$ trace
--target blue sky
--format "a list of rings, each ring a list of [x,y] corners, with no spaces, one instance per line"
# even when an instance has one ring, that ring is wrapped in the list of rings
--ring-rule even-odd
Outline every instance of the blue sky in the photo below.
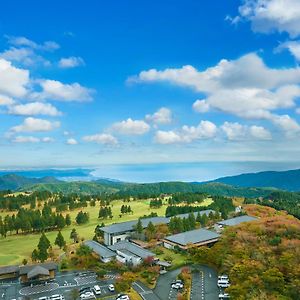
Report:
[[[98,167],[104,165],[192,163],[222,163],[253,162],[259,169],[280,163],[280,167],[300,166],[299,143],[300,131],[298,101],[300,94],[300,70],[298,66],[300,59],[300,5],[297,0],[187,1],[76,1],[72,4],[68,1],[45,1],[39,5],[34,1],[12,1],[3,3],[0,13],[0,101],[1,123],[0,168],[51,167]],[[222,166],[219,173],[226,174]],[[228,167],[231,174],[233,169]]]

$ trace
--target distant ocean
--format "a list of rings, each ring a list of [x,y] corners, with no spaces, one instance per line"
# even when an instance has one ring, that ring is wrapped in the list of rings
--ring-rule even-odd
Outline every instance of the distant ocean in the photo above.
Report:
[[[173,163],[139,164],[105,165],[88,168],[52,168],[3,170],[0,170],[0,175],[13,173],[28,177],[37,177],[52,176],[62,180],[71,181],[78,180],[89,181],[103,178],[131,182],[137,182],[141,183],[145,182],[173,181],[200,182],[214,179],[225,176],[237,175],[243,173],[247,173],[263,171],[279,171],[300,168],[300,163],[262,162],[193,162],[189,163]]]

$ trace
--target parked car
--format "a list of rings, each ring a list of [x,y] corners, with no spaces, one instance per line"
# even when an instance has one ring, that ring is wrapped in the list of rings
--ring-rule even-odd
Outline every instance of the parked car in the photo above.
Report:
[[[217,282],[219,283],[217,284],[219,288],[227,288],[231,285],[230,284],[229,282],[223,282],[225,281],[221,282]]]
[[[101,295],[101,290],[99,286],[97,285],[96,284],[93,288],[94,294],[97,295]]]
[[[130,300],[129,296],[125,294],[119,294],[116,299],[117,300]]]
[[[228,293],[220,293],[219,295],[219,299],[223,299],[221,300],[225,299],[229,299],[230,297]]]
[[[51,295],[49,298],[49,300],[64,300],[65,299],[63,295],[55,294],[57,295]]]
[[[82,293],[80,296],[80,299],[96,299],[96,298],[93,292],[84,292],[86,293]]]
[[[220,275],[219,277],[218,275],[218,280],[225,280],[229,281],[229,279],[228,275]]]
[[[115,290],[115,288],[113,284],[109,284],[108,288],[110,292],[114,292]]]
[[[178,289],[182,289],[184,286],[183,282],[181,281],[183,280],[175,280],[177,281],[174,281],[171,283],[171,287],[178,290]]]

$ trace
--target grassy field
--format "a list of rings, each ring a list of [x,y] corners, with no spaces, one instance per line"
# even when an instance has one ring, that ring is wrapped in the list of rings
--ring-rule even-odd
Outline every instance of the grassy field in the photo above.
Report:
[[[5,238],[0,238],[0,265],[16,264],[21,263],[24,258],[29,258],[33,250],[37,245],[39,240],[40,234],[30,234],[28,235],[9,235]],[[122,222],[136,219],[146,214],[147,215],[155,211],[158,215],[163,216],[165,213],[166,205],[158,209],[150,209],[147,200],[137,201],[133,201],[129,203],[133,211],[133,214],[123,215],[122,218],[119,217],[120,209],[124,202],[120,200],[116,200],[112,202],[112,211],[114,216],[112,220],[103,220],[104,224],[109,224],[117,222]],[[72,228],[75,228],[80,236],[85,239],[91,239],[94,235],[94,230],[97,225],[103,221],[98,219],[99,204],[95,207],[87,207],[82,209],[84,211],[89,213],[90,219],[88,223],[80,226],[75,223],[75,218],[77,214],[81,209],[79,209],[69,212],[71,216],[73,223],[71,226],[62,230],[64,237],[67,242],[71,242],[69,237]],[[53,231],[51,232],[47,232],[46,235],[52,244],[53,246],[57,231]],[[2,217],[8,213],[1,212]]]
[[[29,259],[33,250],[37,245],[41,234],[28,234],[26,235],[9,235],[5,238],[0,238],[0,265],[4,265],[17,264],[21,263],[24,258]],[[94,230],[97,225],[102,222],[102,220],[98,220],[98,214],[100,206],[97,203],[96,207],[88,207],[68,212],[71,216],[73,223],[72,225],[62,230],[62,233],[67,243],[71,242],[70,238],[69,238],[72,228],[76,228],[77,231],[80,237],[86,239],[91,239],[94,235]],[[142,216],[150,214],[151,212],[155,212],[160,216],[164,216],[167,205],[165,203],[160,209],[150,209],[149,204],[149,200],[132,201],[129,203],[125,203],[120,200],[116,200],[112,202],[113,220],[103,220],[105,224],[135,220]],[[80,210],[82,210],[89,213],[90,219],[88,223],[83,225],[77,225],[75,222],[75,217]],[[123,215],[120,219],[120,209],[123,204],[130,205],[133,211],[133,214]],[[53,231],[45,233],[53,246],[58,231]],[[201,205],[205,206],[211,204],[211,199],[207,199]],[[5,216],[7,212],[0,212],[0,215]]]

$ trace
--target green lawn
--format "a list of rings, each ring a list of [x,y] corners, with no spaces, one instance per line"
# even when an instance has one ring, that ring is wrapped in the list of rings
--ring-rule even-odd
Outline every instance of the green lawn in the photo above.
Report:
[[[0,265],[16,264],[21,263],[24,258],[29,258],[33,250],[37,245],[39,240],[40,234],[30,234],[28,235],[9,235],[5,238],[0,238]],[[119,217],[120,209],[124,202],[120,200],[116,200],[112,202],[112,211],[114,216],[112,220],[103,220],[105,224],[134,220],[146,214],[147,215],[155,211],[158,215],[163,216],[165,213],[166,205],[158,209],[150,209],[149,206],[145,200],[137,201],[133,201],[125,204],[130,204],[134,214],[123,215],[122,218]],[[85,239],[91,239],[94,234],[94,230],[97,224],[101,223],[102,221],[98,219],[99,204],[95,207],[86,207],[81,210],[88,212],[90,216],[89,223],[80,226],[74,223],[77,214],[80,209],[69,212],[71,216],[73,223],[70,227],[63,229],[62,232],[67,242],[71,242],[69,236],[72,228],[76,228],[79,235]],[[51,232],[47,232],[46,235],[52,244],[53,245],[57,232],[56,230]],[[2,212],[0,215],[4,216],[8,213]]]
[[[159,249],[163,251],[163,254],[156,255],[160,260],[165,261],[166,259],[166,257],[172,257],[172,268],[176,268],[185,264],[188,258],[188,256],[182,253],[176,253],[172,250],[163,247],[159,247]]]
[[[70,227],[62,229],[62,233],[67,243],[72,241],[69,238],[72,228],[76,228],[79,236],[85,239],[91,239],[94,235],[94,230],[97,224],[104,222],[106,224],[135,220],[142,216],[150,214],[151,212],[155,212],[160,216],[164,216],[167,205],[165,203],[160,209],[150,209],[149,204],[150,200],[144,199],[145,200],[133,201],[126,203],[120,200],[113,200],[112,205],[113,219],[103,220],[104,221],[98,219],[98,214],[100,207],[98,202],[96,207],[87,207],[82,209],[84,211],[89,213],[90,219],[88,223],[80,226],[75,223],[75,218],[80,209],[69,212],[71,216],[73,223]],[[33,250],[37,245],[39,240],[40,234],[29,234],[27,235],[9,235],[5,238],[0,238],[0,265],[16,264],[21,263],[24,258],[29,259]],[[133,211],[133,214],[123,215],[120,219],[120,209],[123,204],[130,205]],[[46,234],[52,245],[53,245],[58,231],[46,232]],[[208,205],[213,201],[209,198],[200,204],[204,206]],[[181,262],[182,258],[180,254],[174,258],[176,262]],[[0,211],[0,215],[3,217],[8,213]],[[174,254],[171,250],[169,255]]]

